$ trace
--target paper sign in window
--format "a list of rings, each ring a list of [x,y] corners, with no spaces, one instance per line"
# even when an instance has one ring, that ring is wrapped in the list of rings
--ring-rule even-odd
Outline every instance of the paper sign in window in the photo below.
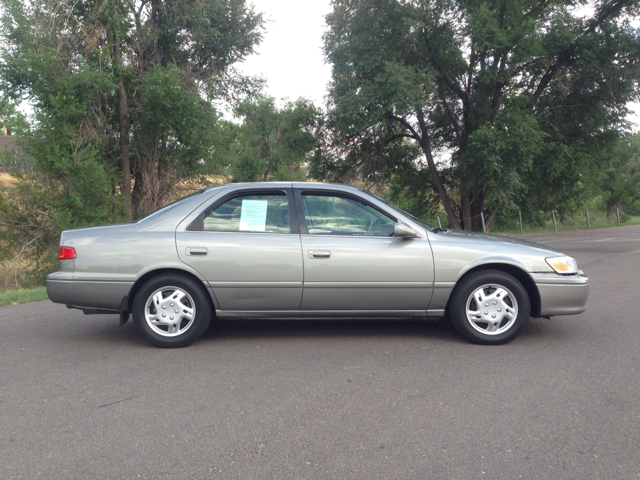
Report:
[[[265,230],[267,212],[268,200],[242,200],[241,216],[240,223],[240,231],[257,231],[264,232]]]

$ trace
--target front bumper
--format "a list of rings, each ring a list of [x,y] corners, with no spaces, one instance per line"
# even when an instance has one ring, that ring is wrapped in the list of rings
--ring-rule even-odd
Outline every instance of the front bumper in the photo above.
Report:
[[[532,275],[538,289],[540,295],[541,305],[540,316],[545,317],[557,315],[570,315],[583,313],[586,309],[586,305],[589,292],[589,281],[587,276],[580,272],[579,274],[566,276],[551,274],[536,274]]]

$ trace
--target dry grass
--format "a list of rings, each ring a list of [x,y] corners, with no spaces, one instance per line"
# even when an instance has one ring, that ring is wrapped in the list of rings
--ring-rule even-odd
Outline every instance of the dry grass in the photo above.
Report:
[[[0,172],[0,190],[9,190],[15,187],[14,182],[14,178],[8,173]],[[9,270],[4,265],[0,264],[0,290],[4,289],[7,276],[9,274]]]
[[[12,176],[8,173],[4,173],[0,172],[0,189],[8,190],[9,189],[14,188],[14,180]]]
[[[5,282],[6,278],[9,273],[9,270],[2,264],[0,264],[0,290],[5,287]]]

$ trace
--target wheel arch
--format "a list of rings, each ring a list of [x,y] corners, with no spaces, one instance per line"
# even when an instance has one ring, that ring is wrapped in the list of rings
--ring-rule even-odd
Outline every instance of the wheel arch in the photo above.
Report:
[[[536,285],[529,273],[515,265],[502,263],[488,263],[486,264],[478,265],[465,272],[456,282],[456,286],[452,292],[460,285],[462,280],[474,273],[485,270],[496,270],[504,272],[512,276],[521,283],[528,295],[531,306],[531,317],[539,317],[541,310],[541,301],[540,294]],[[450,295],[448,300],[446,309],[449,310],[449,304],[453,295]]]
[[[175,274],[190,278],[195,281],[197,285],[201,288],[206,297],[209,301],[213,314],[216,312],[214,299],[213,299],[211,294],[205,286],[202,280],[192,273],[188,271],[177,268],[161,268],[147,272],[139,278],[136,281],[129,291],[128,300],[128,312],[132,312],[133,303],[139,289],[148,281],[152,278],[164,274]]]

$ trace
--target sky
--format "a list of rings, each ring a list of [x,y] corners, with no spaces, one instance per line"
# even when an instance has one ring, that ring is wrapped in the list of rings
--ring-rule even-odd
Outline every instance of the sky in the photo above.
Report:
[[[323,106],[326,88],[331,76],[331,66],[325,63],[322,51],[322,35],[325,29],[325,16],[331,11],[330,0],[252,0],[255,10],[263,13],[267,21],[263,42],[257,47],[257,54],[248,57],[238,68],[246,75],[261,76],[267,79],[266,93],[280,100],[287,98],[293,100],[303,97],[313,101],[318,106]]]
[[[331,75],[331,67],[325,61],[322,51],[322,35],[325,30],[325,17],[331,10],[330,0],[252,0],[255,10],[263,13],[268,22],[263,41],[257,48],[256,54],[247,58],[237,69],[247,75],[264,77],[267,82],[266,93],[280,101],[286,99],[295,100],[301,97],[311,100],[318,106],[324,106],[324,100]],[[635,123],[634,131],[640,130],[640,104],[629,105],[635,112],[628,119]]]

